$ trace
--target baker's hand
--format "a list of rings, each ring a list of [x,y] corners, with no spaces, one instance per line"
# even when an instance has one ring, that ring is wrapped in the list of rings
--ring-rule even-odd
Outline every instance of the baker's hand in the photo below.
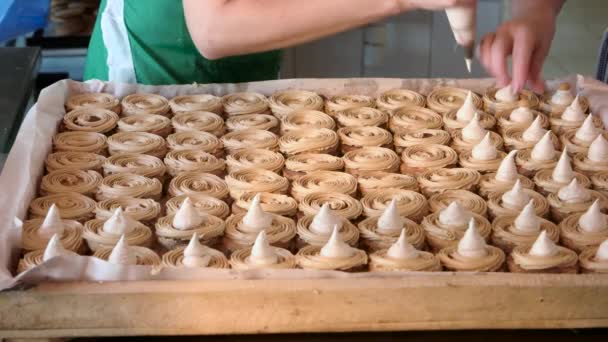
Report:
[[[541,75],[543,65],[550,48],[555,32],[555,15],[547,13],[532,13],[526,16],[520,16],[502,24],[494,33],[489,33],[482,39],[479,49],[480,60],[487,71],[497,79],[498,86],[505,86],[511,83],[514,91],[520,91],[528,81],[532,90],[541,93],[544,89],[544,82]],[[510,78],[507,65],[508,56],[512,56],[512,79]]]
[[[402,11],[406,11],[419,9],[424,10],[439,10],[454,7],[464,6],[469,7],[475,6],[477,0],[398,0]]]

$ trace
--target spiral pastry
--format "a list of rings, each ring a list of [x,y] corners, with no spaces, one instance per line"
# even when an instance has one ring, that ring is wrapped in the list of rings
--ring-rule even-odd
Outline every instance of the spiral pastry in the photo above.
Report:
[[[608,229],[596,232],[589,232],[582,229],[579,224],[579,219],[584,214],[580,212],[567,216],[559,225],[559,231],[561,231],[561,241],[564,246],[573,250],[579,253],[586,249],[599,246],[604,240],[608,239]]]
[[[242,221],[245,214],[230,215],[226,222],[226,229],[223,241],[224,246],[230,253],[243,248],[251,247],[254,243],[259,233],[242,225]],[[269,243],[274,246],[286,249],[290,249],[292,240],[296,235],[296,225],[292,219],[272,214],[272,221],[270,226],[265,229]]]
[[[399,155],[407,148],[416,145],[427,145],[431,144],[442,145],[448,145],[451,139],[451,137],[449,133],[445,131],[437,129],[419,129],[421,130],[409,131],[399,131],[394,133],[394,142],[395,150]]]
[[[400,260],[392,258],[387,255],[388,249],[384,249],[371,253],[369,256],[369,271],[372,272],[432,272],[441,271],[442,267],[440,261],[433,253],[420,251],[418,252],[418,256],[414,259],[410,259]]]
[[[127,116],[139,114],[153,114],[169,116],[170,108],[168,100],[162,96],[155,94],[132,94],[123,98],[121,102],[123,116]]]
[[[484,104],[484,110],[491,114],[496,114],[500,112],[509,111],[521,107],[536,108],[540,105],[540,100],[537,95],[530,91],[525,89],[520,91],[518,95],[518,100],[511,102],[502,102],[496,99],[496,93],[500,88],[489,88],[484,95],[482,99]]]
[[[196,150],[182,150],[180,151],[172,151],[167,154],[164,159],[164,162],[167,168],[168,173],[173,177],[182,172],[200,172],[213,174],[219,176],[223,176],[224,172],[226,166],[224,160],[220,159],[209,153]]]
[[[310,193],[303,198],[299,205],[299,210],[302,216],[315,216],[324,204],[328,204],[334,214],[349,220],[356,220],[362,213],[363,209],[361,203],[353,197],[345,194],[334,192],[319,192],[315,193]]]
[[[468,94],[469,90],[451,87],[439,87],[432,91],[427,98],[427,107],[436,112],[442,114],[452,111],[458,110],[463,105]],[[479,95],[472,93],[473,102],[476,108],[483,108],[483,102]]]
[[[550,117],[551,129],[556,135],[560,135],[570,130],[575,131],[582,126],[584,120],[578,121],[573,121],[563,120],[560,115],[551,115]],[[602,120],[599,116],[594,116],[592,120],[595,127],[602,129],[604,128]]]
[[[412,176],[403,174],[391,173],[381,171],[367,172],[358,176],[358,184],[362,197],[374,191],[381,191],[387,189],[396,189],[409,190],[418,192],[418,184],[416,178]]]
[[[301,201],[307,194],[317,192],[338,192],[353,196],[356,194],[357,188],[357,180],[351,175],[346,173],[331,171],[315,171],[305,174],[305,175],[294,180],[291,185],[291,194],[297,201]]]
[[[136,256],[136,265],[141,266],[158,266],[161,264],[161,260],[156,252],[146,247],[138,246],[133,246],[129,245],[129,252]],[[107,261],[109,258],[114,248],[103,246],[98,249],[92,256],[102,260]]]
[[[291,181],[310,172],[317,171],[343,171],[344,167],[344,162],[342,158],[326,154],[303,153],[301,154],[290,156],[285,162],[285,167],[282,175]]]
[[[319,95],[313,92],[300,90],[287,90],[274,93],[269,100],[269,105],[273,113],[277,118],[282,119],[287,115],[296,110],[300,110],[304,109],[309,110],[315,110],[319,111],[323,109],[324,101]]]
[[[391,89],[381,94],[376,100],[376,107],[381,110],[390,113],[395,110],[401,107],[412,106],[421,107],[425,107],[426,103],[426,98],[421,94],[411,90],[405,89]]]
[[[172,131],[171,120],[164,116],[152,114],[138,114],[121,118],[118,122],[118,132],[145,132],[161,136],[161,137],[166,138]]]
[[[305,246],[304,248],[300,249],[296,255],[296,260],[298,267],[305,269],[324,270],[332,270],[348,272],[356,272],[364,270],[368,260],[366,252],[362,250],[356,249],[352,257],[344,259],[327,258],[320,255],[320,253],[322,246]]]
[[[330,233],[323,234],[310,229],[310,225],[315,217],[311,216],[304,216],[297,221],[298,248],[308,245],[320,247],[326,244],[332,234]],[[356,226],[354,226],[351,222],[344,218],[343,219],[343,225],[339,232],[344,242],[351,246],[357,246],[359,239],[360,233]]]
[[[107,139],[105,135],[99,133],[89,132],[64,132],[58,134],[53,137],[53,150],[57,152],[85,152],[103,155],[107,155]]]
[[[174,215],[171,214],[158,219],[155,226],[155,233],[158,239],[159,244],[165,248],[171,250],[180,247],[185,247],[192,238],[193,234],[196,232],[202,244],[211,246],[216,245],[225,230],[225,225],[223,220],[217,217],[210,215],[205,215],[201,216],[202,222],[197,226],[190,229],[178,229],[173,226]]]
[[[118,115],[113,111],[101,108],[88,108],[86,107],[73,110],[69,112],[64,116],[63,123],[64,128],[69,131],[93,132],[96,133],[106,133],[112,131],[116,126],[119,119]]]
[[[578,273],[578,255],[573,251],[560,246],[556,246],[557,250],[557,254],[550,256],[538,256],[529,254],[530,246],[519,246],[514,248],[507,261],[509,271],[513,273],[570,273],[574,274]]]
[[[392,148],[392,144],[393,138],[390,132],[379,127],[370,126],[372,127],[343,127],[338,130],[338,134],[342,143],[341,148],[342,152],[345,153],[364,147],[381,147]]]
[[[249,260],[252,248],[246,248],[234,251],[231,255],[230,262],[232,269],[241,270],[264,269],[292,269],[296,267],[296,263],[294,255],[289,250],[276,247],[272,247],[278,259],[276,263],[259,265],[248,261]]]
[[[178,150],[197,150],[209,153],[219,158],[224,157],[223,142],[211,133],[190,131],[186,132],[175,133],[167,137],[166,141],[169,149],[173,151]]]
[[[399,156],[391,149],[380,147],[365,147],[360,149],[349,151],[343,157],[345,164],[345,171],[353,175],[363,174],[368,172],[380,171],[398,173],[400,162]]]
[[[535,110],[530,110],[533,115],[532,120],[523,122],[513,121],[510,118],[512,110],[497,112],[495,115],[497,122],[497,129],[498,133],[504,135],[508,129],[518,129],[522,132],[529,127],[532,122],[538,117],[540,117],[540,122],[542,127],[546,129],[550,128],[550,122],[548,117],[540,112]]]
[[[107,176],[102,181],[96,194],[96,199],[100,201],[113,198],[125,197],[148,198],[155,200],[159,200],[162,195],[162,183],[157,179],[129,173],[122,173]]]
[[[227,203],[214,197],[199,193],[192,193],[187,195],[182,195],[174,197],[168,200],[165,205],[167,215],[174,215],[179,209],[186,198],[189,198],[197,212],[202,215],[211,215],[225,220],[230,214],[230,208]]]
[[[560,182],[554,180],[552,175],[554,170],[547,169],[543,169],[535,174],[533,180],[536,185],[537,191],[542,194],[546,196],[550,193],[556,193],[563,187],[567,186],[569,182],[564,183]],[[585,188],[590,188],[592,184],[590,179],[581,173],[575,172],[574,175],[580,185]]]
[[[516,156],[516,162],[518,169],[519,173],[529,178],[533,178],[536,173],[542,170],[553,170],[557,164],[559,157],[559,153],[555,153],[552,160],[538,160],[532,159],[531,155],[532,149],[519,150]]]
[[[47,237],[40,234],[39,229],[44,221],[43,217],[24,221],[21,233],[21,246],[26,252],[45,249],[51,237]],[[82,253],[84,250],[84,241],[82,238],[82,232],[83,228],[82,224],[74,220],[64,220],[62,222],[64,227],[63,231],[59,234],[60,241],[65,249],[78,253]]]
[[[77,109],[86,108],[98,108],[110,110],[117,114],[121,114],[121,107],[120,102],[117,98],[110,94],[102,93],[84,93],[70,96],[67,101],[65,105],[67,112]]]
[[[555,224],[548,220],[540,218],[540,229],[536,232],[527,232],[516,229],[514,223],[518,216],[510,216],[503,216],[495,218],[492,223],[492,232],[491,241],[493,245],[500,248],[506,253],[510,253],[515,247],[524,246],[530,246],[534,244],[541,231],[546,231],[547,236],[553,241],[557,243],[560,238],[560,230]]]
[[[481,178],[480,173],[474,170],[463,168],[439,168],[426,171],[422,173],[418,176],[418,181],[422,194],[428,197],[449,190],[462,190],[473,191]]]
[[[523,134],[527,128],[517,127],[513,127],[505,130],[503,136],[505,147],[507,151],[516,150],[514,149],[521,150],[532,149],[539,141],[527,141],[523,138]],[[557,149],[561,147],[559,140],[555,134],[550,134],[554,147]]]
[[[298,204],[296,200],[286,195],[264,192],[259,193],[246,193],[238,199],[233,202],[232,207],[233,214],[242,214],[246,213],[256,195],[260,195],[260,204],[262,209],[266,212],[287,217],[295,217],[298,210]]]
[[[388,114],[377,109],[366,107],[357,107],[338,112],[335,115],[336,120],[341,127],[373,126],[386,127],[388,122]]]
[[[171,120],[172,125],[176,132],[186,132],[197,131],[206,132],[214,135],[220,137],[225,134],[224,120],[218,115],[214,113],[201,111],[194,111],[190,112],[184,112],[176,113]]]
[[[302,129],[289,132],[282,136],[279,140],[279,145],[280,151],[288,156],[307,153],[336,154],[339,142],[337,133],[329,129],[320,128],[318,129]]]
[[[459,163],[462,167],[472,169],[477,171],[483,174],[497,171],[500,165],[501,161],[505,158],[507,154],[502,151],[498,151],[496,159],[486,160],[478,160],[473,158],[471,151],[465,151],[460,154],[459,159]]]
[[[606,171],[601,171],[593,174],[590,178],[591,183],[594,189],[601,192],[605,194],[608,194],[608,170]],[[580,184],[584,187],[588,187],[583,184],[579,178],[579,184]]]
[[[226,163],[228,168],[228,172],[234,172],[242,169],[253,168],[265,169],[276,173],[280,173],[285,163],[285,159],[282,154],[264,149],[255,149],[246,149],[240,150],[226,157]]]
[[[17,268],[17,275],[31,269],[43,263],[43,257],[45,250],[43,249],[39,249],[37,250],[25,253],[18,263]]]
[[[85,152],[56,152],[48,155],[45,161],[46,169],[49,172],[60,170],[72,169],[77,170],[92,170],[97,172],[101,172],[102,166],[106,158],[97,154]]]
[[[576,137],[577,129],[571,129],[573,130],[568,130],[560,133],[559,138],[563,147],[567,149],[569,155],[576,154],[576,153],[587,154],[589,148],[592,142],[582,140]],[[608,133],[604,132],[603,134],[604,138],[608,138]],[[603,126],[601,129],[603,130]]]
[[[378,230],[377,223],[379,217],[369,217],[359,222],[358,227],[360,234],[360,245],[365,249],[371,252],[390,248],[399,238],[401,230],[386,232]],[[420,225],[409,219],[403,219],[404,222],[403,227],[406,231],[407,241],[417,249],[422,250],[426,248],[426,244],[424,231]]]
[[[468,121],[461,121],[457,119],[457,110],[453,110],[446,113],[443,117],[444,129],[450,133],[460,130],[467,126]],[[478,112],[480,120],[480,126],[488,130],[492,130],[496,124],[496,117],[487,113],[483,112]]]
[[[363,206],[364,215],[367,217],[380,217],[384,211],[393,199],[395,199],[397,203],[397,208],[401,216],[403,216],[415,222],[420,222],[424,216],[428,213],[429,208],[426,198],[422,195],[416,192],[408,190],[390,189],[372,192],[366,195],[361,199],[361,203]]]
[[[257,114],[268,113],[269,109],[268,100],[264,95],[252,92],[241,92],[227,95],[222,98],[222,103],[224,107],[224,112],[228,117],[232,116],[250,114]]]
[[[280,133],[279,132],[279,120],[275,117],[271,115],[267,114],[249,114],[245,115],[242,115],[230,117],[226,120],[226,126],[228,131],[232,132],[242,130],[250,129],[263,130],[267,130],[276,134]]]
[[[110,249],[116,245],[120,239],[121,235],[105,232],[103,227],[105,220],[93,219],[88,221],[84,224],[83,237],[86,241],[90,249],[95,252],[105,247]],[[136,221],[135,225],[131,227],[129,232],[124,234],[127,243],[130,247],[135,246],[150,247],[153,242],[153,233],[150,228]]]
[[[502,181],[496,179],[496,173],[489,173],[481,176],[479,183],[478,190],[478,194],[483,197],[487,198],[491,192],[505,192],[511,189],[517,181],[506,182]],[[533,181],[526,177],[522,175],[517,175],[523,188],[534,190],[535,185]]]
[[[122,173],[129,173],[141,175],[150,178],[156,178],[163,182],[166,168],[161,159],[150,155],[130,153],[125,153],[123,154],[118,154],[107,158],[103,165],[103,172],[104,176]]]
[[[70,192],[75,192],[92,197],[96,192],[102,181],[102,176],[95,171],[87,171],[72,169],[54,171],[44,176],[42,179],[40,187],[40,194],[44,196],[46,195]]]
[[[451,246],[443,249],[436,255],[440,260],[446,270],[460,272],[494,272],[501,271],[505,262],[505,253],[499,248],[491,246],[486,246],[487,254],[486,256],[479,258],[468,258],[459,254],[457,250],[457,246]]]
[[[232,132],[225,135],[221,138],[225,149],[228,154],[232,154],[240,150],[250,148],[255,148],[266,149],[277,152],[279,149],[279,139],[273,132],[262,130],[247,129],[249,130],[241,130]]]
[[[574,170],[590,177],[591,177],[595,174],[608,170],[608,161],[604,162],[600,162],[589,159],[586,154],[579,154],[572,155],[572,161],[574,168]]]
[[[227,183],[217,176],[210,174],[198,172],[182,172],[172,179],[169,185],[168,192],[169,196],[173,197],[183,195],[203,194],[223,200],[227,199],[229,192]]]
[[[466,210],[484,217],[487,217],[488,207],[485,200],[471,191],[463,190],[448,190],[441,193],[435,194],[428,199],[429,208],[432,213],[439,212],[448,207],[453,202],[457,202]]]
[[[33,218],[42,218],[46,217],[48,211],[53,204],[59,209],[62,219],[73,220],[83,223],[93,217],[96,203],[94,200],[81,194],[71,192],[73,193],[67,193],[55,194],[37,198],[30,203],[29,210],[30,216]]]
[[[242,169],[231,173],[225,177],[226,184],[228,185],[231,197],[235,200],[239,199],[243,195],[247,193],[269,192],[271,193],[286,194],[289,186],[289,181],[285,178],[271,171],[260,169]]]
[[[337,95],[330,98],[325,104],[325,112],[331,116],[336,117],[339,112],[345,111],[349,109],[362,107],[375,108],[375,99],[369,96],[361,95]]]
[[[121,153],[138,153],[151,155],[159,158],[163,158],[167,152],[167,148],[165,140],[160,136],[145,132],[121,132],[115,134],[108,138],[108,148],[110,155],[113,155]]]
[[[433,144],[429,144],[427,145],[416,145],[406,148],[403,152],[401,158],[402,162],[401,169],[401,173],[417,175],[431,169],[436,169],[454,166],[458,161],[458,155],[453,149],[445,145]]]
[[[216,96],[208,94],[196,94],[192,95],[186,95],[174,97],[169,101],[169,105],[173,113],[186,112],[193,112],[197,111],[214,113],[220,115],[223,113],[223,108],[222,99]]]
[[[503,216],[511,216],[518,215],[524,206],[520,207],[510,206],[502,201],[502,196],[510,190],[491,193],[488,196],[487,206],[489,210],[489,218],[492,219]],[[537,192],[529,189],[523,189],[524,193],[533,200],[536,215],[542,217],[548,217],[550,206],[546,198]]]
[[[608,196],[598,191],[585,189],[589,191],[590,197],[588,200],[576,203],[562,201],[559,197],[557,193],[552,193],[548,195],[546,201],[550,207],[551,216],[554,222],[560,222],[572,214],[583,213],[588,210],[591,205],[597,200],[599,200],[602,208],[604,210],[608,208]]]
[[[186,267],[183,263],[185,246],[181,246],[166,252],[162,257],[162,266],[167,267],[175,267],[179,268]],[[206,246],[205,251],[210,257],[209,263],[207,264],[206,268],[223,269],[231,268],[228,260],[224,254],[220,251]]]
[[[335,128],[335,122],[330,116],[320,111],[303,109],[294,111],[285,116],[281,120],[281,126],[280,131],[282,135],[295,130],[308,129],[317,129],[324,128],[332,130]]]
[[[101,201],[96,204],[95,211],[95,218],[104,221],[110,218],[114,213],[116,209],[121,208],[126,215],[137,221],[139,221],[151,228],[161,213],[161,205],[157,202],[151,199],[147,199],[130,197],[119,197]]]
[[[608,264],[606,261],[597,259],[596,254],[598,249],[597,247],[593,247],[584,250],[579,256],[579,262],[581,269],[581,273],[608,273]]]
[[[443,121],[442,116],[430,109],[419,107],[401,107],[391,112],[393,113],[390,119],[389,124],[390,130],[395,133],[401,131],[416,131],[424,129],[441,129],[443,125]]]
[[[450,145],[451,148],[458,153],[461,153],[465,151],[470,151],[482,140],[467,140],[463,138],[461,130],[457,130],[452,133],[452,141]],[[490,132],[490,140],[497,150],[503,150],[503,145],[504,143],[502,137],[498,133]]]
[[[461,226],[453,225],[447,225],[441,222],[439,218],[441,212],[437,211],[423,218],[421,226],[424,231],[427,241],[432,251],[437,252],[444,248],[457,245],[464,235],[467,229],[468,225]],[[488,220],[483,216],[472,212],[472,217],[476,224],[479,233],[486,241],[489,240],[492,230],[492,226]]]

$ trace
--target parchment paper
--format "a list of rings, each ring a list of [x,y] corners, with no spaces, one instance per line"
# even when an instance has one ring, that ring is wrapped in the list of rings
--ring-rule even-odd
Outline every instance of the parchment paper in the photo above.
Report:
[[[269,95],[278,90],[293,89],[311,90],[326,96],[341,94],[361,94],[376,96],[382,92],[394,88],[405,88],[418,91],[426,95],[437,86],[453,86],[467,88],[480,93],[495,83],[490,79],[297,79],[236,84],[183,85],[173,86],[145,86],[125,84],[114,84],[97,81],[82,83],[68,80],[60,81],[42,91],[38,102],[27,114],[0,177],[0,242],[0,291],[22,283],[34,284],[46,281],[105,281],[163,279],[183,280],[188,279],[254,279],[265,278],[288,279],[317,278],[416,276],[411,274],[395,272],[387,273],[365,273],[351,274],[342,272],[293,270],[279,271],[268,270],[260,271],[244,271],[201,269],[154,269],[144,266],[116,266],[92,257],[78,256],[55,258],[31,270],[15,276],[14,271],[20,251],[20,222],[26,218],[29,203],[34,197],[44,170],[44,160],[51,150],[53,137],[65,113],[64,104],[67,98],[73,94],[87,92],[106,92],[121,98],[132,93],[157,93],[169,98],[179,95],[205,93],[220,95],[241,91],[254,91]],[[566,81],[590,100],[592,112],[601,116],[606,125],[608,121],[608,86],[597,81],[578,75],[548,82],[549,89],[554,89],[561,82]],[[449,276],[450,272],[440,272],[436,276]]]

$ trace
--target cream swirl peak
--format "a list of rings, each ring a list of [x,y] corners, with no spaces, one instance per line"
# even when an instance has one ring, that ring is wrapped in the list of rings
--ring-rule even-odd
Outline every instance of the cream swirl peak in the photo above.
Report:
[[[323,257],[335,259],[343,259],[352,257],[355,253],[355,249],[344,242],[340,234],[338,225],[334,225],[332,233],[328,241],[321,249],[319,254]]]
[[[599,260],[600,261],[608,261],[608,239],[607,239],[601,243],[598,248],[595,255],[595,259]]]
[[[527,142],[536,142],[540,140],[543,136],[547,134],[548,131],[542,127],[541,117],[537,116],[531,124],[522,134],[522,139]]]
[[[60,239],[59,234],[55,233],[50,239],[44,251],[42,259],[43,261],[47,261],[55,257],[63,256],[68,255],[77,255],[72,252],[65,249],[62,244]]]
[[[545,230],[543,230],[538,237],[530,249],[528,253],[529,255],[541,257],[550,257],[556,255],[558,252],[558,248],[554,241],[549,238]]]
[[[497,170],[495,177],[496,181],[508,182],[512,182],[516,181],[519,177],[515,160],[518,150],[513,150],[507,154],[507,155],[502,161]]]
[[[571,182],[566,186],[561,188],[558,192],[558,198],[562,201],[569,203],[581,203],[587,201],[591,199],[591,194],[588,189],[586,189],[580,184],[576,178],[573,178]]]
[[[552,173],[552,179],[557,182],[562,183],[567,183],[571,182],[575,175],[571,165],[571,161],[566,148],[565,148]]]
[[[466,258],[482,258],[488,254],[486,242],[483,237],[479,234],[475,220],[472,217],[469,222],[468,227],[463,236],[458,243],[457,248],[457,253]]]
[[[184,249],[183,254],[182,264],[187,267],[206,267],[210,264],[211,256],[207,252],[207,247],[206,247],[200,243],[198,234],[195,232],[192,236],[186,248]]]
[[[539,231],[541,226],[541,222],[539,217],[536,214],[534,203],[534,200],[531,199],[514,221],[514,225],[513,226],[515,229],[524,233],[535,233]]]
[[[472,91],[469,91],[461,108],[457,110],[456,117],[457,121],[466,122],[471,121],[475,114],[477,110],[474,103]]]
[[[534,119],[534,115],[531,109],[527,107],[518,107],[518,108],[512,111],[509,116],[509,120],[518,123],[526,123],[530,122],[531,123]]]
[[[478,113],[476,113],[471,120],[462,130],[462,136],[463,140],[468,141],[472,141],[476,142],[482,140],[488,132],[486,129],[481,126],[480,121],[480,117]]]
[[[569,86],[567,87],[563,87],[555,91],[550,100],[551,103],[554,104],[562,106],[566,106],[571,105],[576,99],[578,103],[578,96],[575,98],[571,91]]]
[[[585,142],[590,143],[596,139],[598,135],[602,133],[601,130],[596,127],[594,123],[594,118],[593,114],[589,114],[583,122],[580,128],[576,130],[575,134],[575,138]]]
[[[65,231],[65,226],[61,218],[59,210],[53,202],[46,215],[44,220],[38,230],[38,234],[42,237],[49,238],[56,234],[60,235]]]
[[[496,100],[500,101],[498,102],[509,103],[516,102],[519,98],[519,94],[513,91],[512,87],[510,84],[496,91],[495,96]]]
[[[457,201],[453,201],[444,209],[440,211],[439,216],[439,221],[442,225],[453,226],[459,227],[464,226],[469,222],[472,217],[471,213],[464,209]]]
[[[556,152],[551,136],[551,132],[549,130],[538,142],[533,148],[530,155],[533,160],[541,161],[545,161],[554,160]]]
[[[103,225],[103,231],[110,234],[116,235],[120,235],[127,234],[133,231],[134,227],[137,225],[137,221],[133,220],[131,217],[125,214],[121,207],[117,207],[114,211],[112,215]]]
[[[261,206],[260,200],[260,196],[258,193],[253,199],[246,214],[245,215],[242,220],[242,227],[257,232],[267,228],[271,226],[273,219],[272,215],[264,211]]]
[[[608,216],[601,212],[601,206],[598,198],[589,208],[588,210],[579,217],[578,224],[581,229],[585,232],[590,233],[595,233],[602,232],[608,230]]]
[[[579,122],[585,120],[585,114],[580,104],[579,98],[577,95],[572,102],[564,105],[569,105],[564,111],[561,116],[562,120],[572,122]]]
[[[492,142],[490,132],[488,132],[479,144],[475,145],[472,150],[471,155],[475,160],[492,160],[497,158],[498,152],[494,143]]]
[[[343,225],[343,219],[333,213],[328,202],[322,205],[319,211],[314,217],[312,221],[309,226],[310,230],[318,234],[330,234],[333,228],[337,226],[340,230]]]
[[[203,223],[204,219],[203,218],[193,204],[189,197],[187,196],[175,214],[172,223],[173,227],[178,230],[187,230],[192,229],[199,226]]]
[[[405,228],[401,230],[400,235],[398,239],[386,252],[386,256],[392,259],[399,260],[410,260],[418,258],[419,252],[407,239],[406,229]]]
[[[604,162],[608,161],[608,142],[601,133],[591,144],[588,151],[587,156],[589,160],[596,162]]]
[[[381,232],[386,232],[388,233],[398,231],[403,229],[404,221],[400,215],[397,207],[397,203],[396,199],[393,199],[386,208],[378,219],[377,224],[377,230]]]
[[[530,196],[526,194],[521,183],[521,180],[518,179],[515,183],[511,190],[505,192],[502,196],[502,202],[506,204],[511,207],[522,208],[531,201]]]
[[[248,260],[252,263],[258,265],[267,265],[276,264],[279,259],[273,247],[271,247],[267,238],[266,232],[263,229],[258,235],[254,243]]]
[[[132,253],[126,240],[125,235],[122,235],[110,254],[107,261],[113,264],[120,265],[135,265],[137,262],[137,257]]]

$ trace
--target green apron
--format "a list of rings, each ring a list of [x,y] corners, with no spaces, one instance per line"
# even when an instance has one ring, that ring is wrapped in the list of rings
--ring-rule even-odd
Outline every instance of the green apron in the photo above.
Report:
[[[167,84],[208,83],[232,83],[274,79],[278,77],[281,55],[278,51],[231,57],[211,61],[201,56],[191,39],[186,24],[181,0],[103,0],[100,6],[99,13],[89,46],[84,78],[114,81],[110,75],[115,74],[109,71],[107,45],[113,47],[123,44],[128,47],[122,57],[131,60],[134,76],[131,80],[141,84],[150,84],[154,85]],[[122,40],[121,44],[108,43],[107,33],[102,32],[102,17],[109,4],[120,6],[121,13],[113,23],[110,31],[124,23],[122,35],[114,35],[113,39]]]

